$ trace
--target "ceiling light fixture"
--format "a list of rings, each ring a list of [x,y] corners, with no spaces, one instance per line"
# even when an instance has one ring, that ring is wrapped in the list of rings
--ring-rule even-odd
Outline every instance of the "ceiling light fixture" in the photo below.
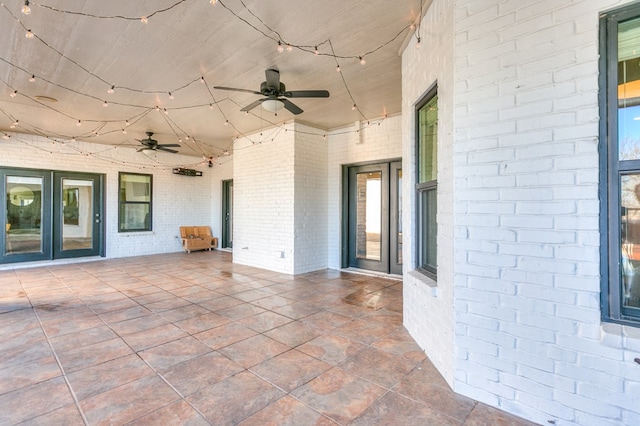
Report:
[[[31,13],[31,9],[29,5],[29,0],[25,0],[24,6],[23,6],[21,10],[23,14],[28,15]]]
[[[268,99],[264,101],[263,100],[262,105],[263,109],[275,113],[280,110],[284,107],[284,103],[280,100],[276,99]]]
[[[30,29],[26,31],[25,37],[28,39],[32,39],[34,36],[33,32]]]

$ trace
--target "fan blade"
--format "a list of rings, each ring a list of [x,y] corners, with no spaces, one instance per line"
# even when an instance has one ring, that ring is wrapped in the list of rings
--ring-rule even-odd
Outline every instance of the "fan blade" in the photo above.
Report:
[[[163,146],[159,146],[158,145],[157,150],[165,151],[166,152],[176,153],[179,151],[167,148],[166,148]]]
[[[287,91],[281,94],[284,96],[290,98],[326,98],[330,96],[329,92],[325,90],[301,90],[299,91]]]
[[[261,95],[261,92],[256,91],[247,89],[233,88],[230,87],[214,86],[213,89],[232,91],[241,92],[254,94]]]
[[[274,88],[279,91],[280,85],[280,74],[278,70],[274,69],[268,69],[265,71],[267,87]]]
[[[160,144],[156,146],[160,147],[179,147],[182,145],[176,144]]]
[[[247,112],[261,104],[262,102],[266,100],[267,99],[259,99],[241,109],[242,112]]]
[[[285,108],[292,113],[297,115],[303,112],[303,110],[293,103],[286,99],[281,99],[279,100],[283,102]]]

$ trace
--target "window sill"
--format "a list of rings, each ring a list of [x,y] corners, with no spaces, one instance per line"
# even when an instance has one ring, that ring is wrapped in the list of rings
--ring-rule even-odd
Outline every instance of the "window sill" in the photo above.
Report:
[[[432,297],[437,298],[439,293],[437,281],[431,278],[425,274],[421,271],[417,270],[413,270],[406,273],[413,281],[417,283],[425,286],[429,288],[429,292]]]

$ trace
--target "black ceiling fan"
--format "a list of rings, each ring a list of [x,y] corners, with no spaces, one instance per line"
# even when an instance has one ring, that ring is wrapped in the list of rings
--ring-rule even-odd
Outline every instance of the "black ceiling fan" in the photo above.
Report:
[[[286,98],[325,98],[329,97],[329,92],[325,90],[309,90],[287,91],[284,83],[280,83],[280,72],[276,69],[268,69],[265,71],[266,81],[262,82],[259,91],[218,86],[214,86],[215,89],[250,93],[264,96],[264,98],[258,100],[241,109],[244,113],[262,104],[264,108],[272,112],[276,112],[283,107],[292,113],[297,115],[304,111]]]
[[[179,151],[172,149],[168,149],[171,147],[180,147],[180,144],[159,144],[157,140],[153,139],[152,140],[153,132],[146,132],[148,138],[140,140],[135,139],[143,145],[141,148],[137,149],[137,152],[148,150],[159,151],[164,151],[173,153],[177,153]]]

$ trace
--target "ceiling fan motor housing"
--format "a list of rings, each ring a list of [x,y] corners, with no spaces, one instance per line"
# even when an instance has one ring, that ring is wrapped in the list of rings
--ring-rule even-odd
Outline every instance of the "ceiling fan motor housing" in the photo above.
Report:
[[[286,90],[285,84],[281,82],[279,84],[279,88],[277,89],[274,87],[269,87],[266,81],[262,82],[260,87],[260,91],[264,96],[275,95],[279,95],[285,92]]]

